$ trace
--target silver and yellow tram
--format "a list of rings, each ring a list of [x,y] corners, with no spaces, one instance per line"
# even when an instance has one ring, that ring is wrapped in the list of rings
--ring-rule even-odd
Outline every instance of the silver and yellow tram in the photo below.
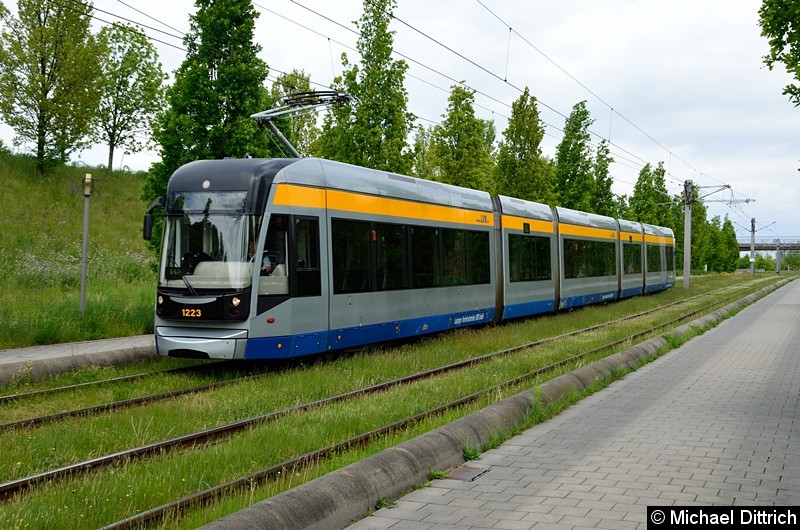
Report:
[[[195,161],[179,168],[170,179],[164,203],[165,218],[156,305],[155,334],[159,355],[229,359],[289,358],[564,309],[666,289],[674,285],[674,237],[671,230],[482,192],[315,158],[296,159],[235,159]],[[151,223],[146,217],[145,238]]]

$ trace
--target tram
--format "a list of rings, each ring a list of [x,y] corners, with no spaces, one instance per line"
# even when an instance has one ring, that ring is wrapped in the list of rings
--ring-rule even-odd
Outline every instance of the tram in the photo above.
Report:
[[[155,340],[158,353],[163,356],[223,359],[277,359],[310,355],[435,332],[546,313],[663,290],[675,285],[674,236],[670,229],[511,198],[316,158],[260,159],[196,160],[177,169],[168,183],[167,194],[145,213],[144,237],[150,239],[155,205],[164,206],[164,229],[155,307]]]

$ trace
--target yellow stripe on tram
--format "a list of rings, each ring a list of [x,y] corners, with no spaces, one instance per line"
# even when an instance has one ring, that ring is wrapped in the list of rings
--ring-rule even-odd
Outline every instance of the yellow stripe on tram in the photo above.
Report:
[[[338,190],[328,190],[288,184],[279,184],[275,192],[273,203],[277,205],[298,207],[321,208],[345,212],[397,217],[426,221],[492,226],[494,221],[493,213],[437,205],[369,195]]]
[[[511,230],[515,230],[524,231],[524,224],[528,224],[530,232],[553,234],[553,225],[552,221],[546,221],[527,218],[508,215],[503,215],[502,218],[503,228]]]
[[[277,184],[273,201],[274,205],[324,209],[326,204],[325,193],[324,189],[286,184]]]
[[[628,232],[622,231],[624,232],[620,232],[620,240],[624,243],[642,243],[644,240],[643,234],[640,232]]]
[[[581,226],[563,223],[559,224],[559,233],[563,236],[578,236],[595,238],[600,239],[608,239],[617,240],[617,231],[615,230]]]
[[[669,245],[674,245],[674,238],[652,235],[645,235],[645,241],[650,244]]]

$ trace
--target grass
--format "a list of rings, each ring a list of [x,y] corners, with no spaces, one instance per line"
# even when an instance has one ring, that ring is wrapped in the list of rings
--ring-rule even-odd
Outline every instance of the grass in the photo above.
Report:
[[[91,474],[40,486],[13,502],[0,505],[0,527],[16,527],[24,522],[43,527],[87,527],[98,526],[252,471],[432,407],[456,397],[491,386],[575,351],[587,338],[580,336],[509,356],[437,378],[395,388],[390,391],[294,415],[254,428],[234,438],[194,450],[176,451],[154,458],[104,469]],[[238,384],[224,389],[103,416],[72,420],[51,426],[0,434],[0,476],[5,478],[19,476],[194,429],[320,397],[450,361],[564,331],[664,303],[677,291],[616,304],[594,307],[553,318],[536,319],[477,330],[462,330],[398,348],[390,348],[270,375],[263,380]],[[307,469],[297,470],[264,487],[250,488],[214,503],[211,512],[201,510],[174,524],[190,526],[220,516],[216,510],[234,510],[312,477],[334,464],[325,461]],[[349,463],[420,432],[415,426],[365,448],[345,451],[331,462]],[[520,390],[519,386],[496,392],[473,405],[424,422],[430,429]],[[737,282],[741,289],[754,290],[766,282]],[[593,333],[593,343],[605,342],[610,334]],[[648,321],[639,323],[640,329],[652,325]],[[575,365],[563,368],[559,373],[574,369]],[[525,384],[533,387],[540,379]]]
[[[18,432],[0,433],[0,445],[6,449],[0,454],[0,480],[35,473],[52,466],[63,465],[90,457],[93,452],[107,453],[251,416],[257,415],[328,396],[547,336],[552,336],[636,311],[659,304],[665,297],[658,295],[616,304],[589,308],[553,318],[549,317],[478,330],[466,329],[432,338],[400,348],[389,347],[363,355],[345,356],[332,363],[321,363],[269,374],[257,380],[238,383],[210,392],[195,394],[114,413],[74,419],[30,430],[28,442],[16,444]],[[503,357],[481,365],[474,372],[480,376],[474,389],[493,385],[525,372],[533,365],[543,365],[565,357],[580,348],[607,342],[630,332],[630,324],[620,324],[612,331],[586,333],[512,356]],[[33,406],[50,413],[81,398],[68,395],[54,398],[56,405],[38,402]],[[3,416],[22,418],[30,406],[5,404]],[[416,386],[428,396],[436,396],[438,383],[428,390],[425,382]],[[465,370],[454,375],[464,389],[472,388],[463,380]],[[638,323],[638,329],[648,329],[653,321],[646,319]],[[59,449],[52,452],[53,440],[58,440]],[[90,433],[91,444],[81,433]]]
[[[0,152],[0,165],[3,237],[0,241],[0,276],[3,288],[0,303],[0,348],[152,333],[152,300],[155,277],[151,267],[152,255],[139,235],[144,205],[138,198],[144,175],[61,167],[47,179],[36,178],[32,160]],[[29,429],[0,433],[0,477],[1,481],[302,402],[521,343],[601,322],[686,297],[687,293],[679,288],[656,295],[562,314],[476,330],[466,329],[404,346],[381,347],[364,355],[344,356],[335,362],[307,366],[209,392],[146,406]],[[487,387],[528,370],[532,364],[550,362],[581,346],[608,340],[614,334],[597,331],[435,379],[401,387],[385,393],[295,415],[251,429],[241,436],[196,450],[176,451],[146,460],[112,467],[84,476],[42,485],[12,502],[0,504],[0,527],[95,527],[333,441],[444,402],[457,395]],[[446,413],[379,440],[367,448],[354,448],[311,466],[290,472],[262,487],[245,488],[213,503],[208,510],[191,511],[185,519],[165,524],[193,527],[448,422],[519,390],[509,387],[469,407]],[[80,246],[83,209],[82,177],[89,170],[98,180],[91,200],[90,257],[86,314],[79,313]],[[752,283],[746,276],[722,275],[693,280],[690,295],[724,286],[756,288],[775,277],[769,274]],[[130,367],[76,372],[33,386],[21,381],[0,390],[3,394],[55,384],[59,381],[112,377]],[[98,399],[69,394],[60,404],[35,403],[31,409],[56,410],[74,401]],[[184,362],[164,359],[135,368],[139,372]]]
[[[0,151],[0,205],[0,224],[3,228],[3,236],[0,240],[0,274],[2,289],[0,299],[0,349],[151,333],[153,329],[152,311],[155,274],[151,265],[154,258],[141,236],[142,215],[147,206],[138,198],[144,179],[144,173],[110,172],[102,168],[59,167],[45,178],[36,177],[34,158]],[[90,202],[87,292],[85,314],[80,313],[81,254],[84,199],[82,181],[86,172],[92,173],[95,183]]]

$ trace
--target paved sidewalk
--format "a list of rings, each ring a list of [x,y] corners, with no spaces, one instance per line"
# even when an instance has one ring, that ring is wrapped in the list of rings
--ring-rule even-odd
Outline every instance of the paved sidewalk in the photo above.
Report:
[[[443,479],[401,498],[394,508],[383,508],[349,528],[358,529],[500,528],[504,529],[577,528],[646,529],[646,505],[800,505],[800,281],[794,281],[688,343],[570,408],[558,416],[514,438],[466,466],[490,469],[473,481]]]

